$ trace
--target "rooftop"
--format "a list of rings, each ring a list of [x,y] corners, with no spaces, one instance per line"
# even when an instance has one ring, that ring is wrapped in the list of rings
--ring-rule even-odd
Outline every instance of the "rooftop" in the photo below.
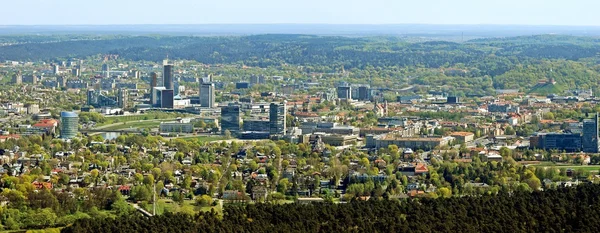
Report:
[[[61,112],[61,117],[68,117],[66,118],[73,117],[78,117],[77,113],[73,112]]]

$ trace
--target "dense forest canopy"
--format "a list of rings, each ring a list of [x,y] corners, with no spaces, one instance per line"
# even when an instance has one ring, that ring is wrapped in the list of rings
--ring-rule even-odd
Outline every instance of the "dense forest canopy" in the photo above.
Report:
[[[496,195],[475,197],[471,196],[448,198],[426,199],[417,199],[401,201],[382,200],[354,201],[348,204],[331,204],[325,203],[305,205],[299,204],[274,205],[270,204],[259,204],[242,207],[236,206],[227,208],[222,219],[214,213],[200,213],[194,217],[183,214],[169,214],[148,218],[134,216],[114,219],[83,219],[64,229],[63,232],[281,232],[596,232],[600,225],[600,186],[588,184],[575,188],[530,192],[516,192],[512,193],[502,192]]]

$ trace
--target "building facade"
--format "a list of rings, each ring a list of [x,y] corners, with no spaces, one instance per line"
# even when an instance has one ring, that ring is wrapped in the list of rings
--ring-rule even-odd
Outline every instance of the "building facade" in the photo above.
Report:
[[[61,128],[60,137],[64,139],[71,139],[76,137],[77,135],[79,123],[79,119],[78,115],[74,112],[61,112],[60,117],[61,115]]]
[[[167,89],[173,90],[174,89],[173,80],[173,65],[167,64],[168,65],[164,65],[163,76],[163,86]]]
[[[338,87],[337,88],[337,95],[339,99],[351,99],[352,92],[351,91],[351,87],[349,86],[340,86]]]
[[[228,131],[233,135],[238,135],[240,131],[240,106],[231,104],[230,105],[221,107],[221,132],[223,135],[227,131]]]
[[[201,83],[199,92],[200,94],[200,105],[203,107],[208,107],[210,108],[215,106],[215,87],[213,83]]]
[[[589,153],[598,153],[598,145],[599,147],[598,138],[598,114],[596,114],[593,119],[584,119],[583,124],[583,128],[582,141],[583,151]]]
[[[286,131],[286,121],[287,107],[287,103],[285,100],[282,104],[272,103],[270,104],[269,113],[269,131],[271,135],[284,135]]]

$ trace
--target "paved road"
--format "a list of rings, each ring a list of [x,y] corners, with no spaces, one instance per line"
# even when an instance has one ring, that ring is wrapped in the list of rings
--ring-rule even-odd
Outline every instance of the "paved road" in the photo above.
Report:
[[[153,215],[153,214],[140,207],[139,206],[137,203],[130,203],[133,207],[144,215],[148,217],[152,217]]]

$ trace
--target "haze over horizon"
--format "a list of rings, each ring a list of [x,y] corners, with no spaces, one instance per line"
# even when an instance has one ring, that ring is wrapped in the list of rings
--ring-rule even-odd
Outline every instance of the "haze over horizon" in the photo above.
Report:
[[[215,2],[186,0],[159,1],[155,0],[130,0],[126,1],[108,0],[93,3],[76,0],[49,1],[45,0],[23,0],[5,2],[0,10],[0,25],[117,25],[220,24],[427,24],[450,25],[542,25],[565,26],[600,26],[600,14],[595,13],[600,6],[600,1],[576,0],[569,3],[556,0],[531,0],[527,1],[507,0],[500,2],[492,2],[476,0],[427,0],[416,2],[381,0],[364,1],[356,0],[342,0],[320,1],[316,0],[294,1],[262,0],[253,1],[229,0]]]

